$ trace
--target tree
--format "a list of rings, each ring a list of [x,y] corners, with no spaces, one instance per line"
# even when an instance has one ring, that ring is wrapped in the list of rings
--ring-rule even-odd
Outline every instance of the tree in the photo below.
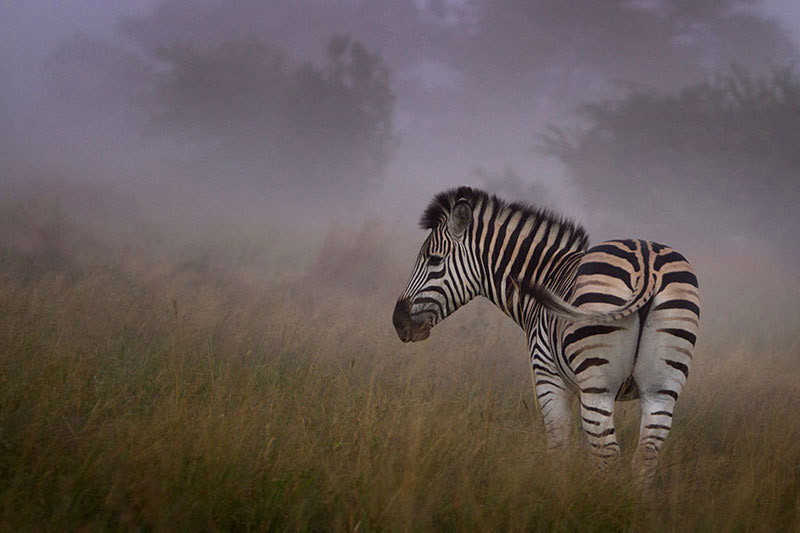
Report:
[[[701,238],[720,237],[763,239],[799,250],[792,236],[800,220],[796,206],[800,204],[800,91],[800,81],[790,68],[775,70],[771,76],[756,78],[743,69],[734,66],[711,81],[690,86],[676,94],[663,94],[653,90],[637,89],[622,98],[590,103],[579,109],[588,126],[573,132],[552,126],[542,137],[544,152],[556,157],[562,162],[596,208],[635,221],[650,231],[675,223],[695,225]]]
[[[328,62],[322,70],[306,63],[295,73],[290,86],[286,120],[283,132],[283,149],[297,163],[298,179],[308,185],[316,185],[338,175],[338,180],[331,184],[339,193],[352,194],[359,188],[377,186],[394,144],[392,125],[394,97],[390,87],[390,73],[378,53],[370,54],[362,44],[346,36],[333,36],[328,45]]]
[[[157,93],[158,108],[152,113],[153,129],[159,133],[186,139],[204,146],[202,166],[213,169],[212,163],[229,162],[237,169],[240,177],[251,181],[262,180],[275,191],[282,190],[290,194],[313,192],[346,196],[360,195],[379,183],[394,144],[392,125],[394,97],[390,84],[390,73],[379,54],[370,52],[360,43],[347,36],[333,36],[328,46],[326,64],[320,68],[309,62],[299,66],[289,65],[284,53],[257,40],[228,42],[201,50],[191,45],[172,45],[160,48],[157,54],[167,67],[158,82]]]
[[[202,51],[193,45],[175,44],[159,47],[155,54],[167,67],[156,83],[159,108],[153,113],[153,126],[161,132],[187,135],[192,137],[226,139],[238,142],[256,133],[265,134],[281,121],[288,86],[286,62],[282,52],[268,46],[257,40],[228,42]]]

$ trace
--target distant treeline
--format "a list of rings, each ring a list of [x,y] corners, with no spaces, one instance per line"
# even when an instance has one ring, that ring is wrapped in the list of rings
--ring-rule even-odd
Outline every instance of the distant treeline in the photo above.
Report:
[[[781,238],[795,248],[792,236],[800,221],[800,108],[800,81],[792,68],[776,69],[770,76],[758,77],[739,67],[734,66],[709,81],[690,86],[675,94],[664,94],[654,89],[636,88],[620,98],[589,103],[579,109],[584,125],[575,129],[551,126],[541,138],[543,151],[558,158],[595,207],[627,216],[633,214],[661,225],[668,218],[680,217],[685,224],[695,223],[714,228],[700,227],[698,232],[710,235],[707,230],[725,228],[727,232],[747,238]]]
[[[379,184],[395,143],[392,123],[395,97],[390,84],[390,71],[380,56],[346,35],[331,36],[322,65],[289,60],[285,52],[258,39],[228,40],[214,44],[167,43],[138,56],[80,36],[64,44],[51,61],[51,87],[58,91],[60,100],[92,94],[88,101],[72,101],[78,118],[86,116],[86,106],[96,113],[101,104],[110,108],[129,107],[135,115],[124,127],[139,130],[149,142],[163,145],[170,156],[188,162],[188,170],[198,178],[228,183],[262,184],[270,191],[304,193],[313,190],[317,195],[361,196]],[[97,76],[86,80],[87,64]]]

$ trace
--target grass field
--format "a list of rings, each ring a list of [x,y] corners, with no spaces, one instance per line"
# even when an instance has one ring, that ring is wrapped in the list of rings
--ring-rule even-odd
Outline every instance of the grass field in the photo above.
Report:
[[[385,227],[348,232],[294,231],[221,220],[185,225],[102,219],[78,220],[48,203],[6,202],[0,209],[0,530],[392,530],[767,531],[800,529],[800,327],[797,278],[756,259],[700,257],[698,268],[704,299],[703,329],[688,384],[677,406],[674,429],[665,446],[656,490],[645,498],[632,488],[629,464],[638,426],[638,404],[618,404],[618,426],[625,455],[617,470],[599,476],[577,446],[559,456],[546,455],[540,418],[535,409],[523,338],[516,326],[484,302],[475,302],[436,328],[426,343],[402,345],[389,321],[395,296],[401,291],[420,233],[408,236],[393,250]]]

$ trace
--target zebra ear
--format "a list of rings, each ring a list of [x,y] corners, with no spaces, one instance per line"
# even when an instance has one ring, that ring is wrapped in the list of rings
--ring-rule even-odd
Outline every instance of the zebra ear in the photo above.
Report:
[[[460,198],[455,204],[452,209],[447,225],[449,233],[456,238],[461,238],[472,221],[472,208],[468,201]]]

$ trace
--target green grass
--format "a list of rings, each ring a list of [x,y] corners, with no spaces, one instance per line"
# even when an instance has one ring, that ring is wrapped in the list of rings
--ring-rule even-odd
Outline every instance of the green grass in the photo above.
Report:
[[[473,303],[437,328],[426,343],[400,344],[390,324],[391,307],[412,257],[386,271],[371,271],[368,264],[394,265],[394,260],[373,235],[366,252],[360,248],[349,268],[323,269],[310,251],[284,235],[258,242],[211,226],[185,241],[151,232],[121,242],[108,226],[100,232],[60,221],[60,237],[27,248],[8,238],[0,244],[0,530],[144,529],[221,530],[578,530],[582,531],[795,530],[800,527],[800,404],[798,336],[760,330],[758,336],[724,324],[739,324],[739,316],[711,316],[707,343],[702,340],[665,449],[656,490],[642,497],[632,487],[629,464],[638,426],[636,403],[619,404],[618,420],[624,453],[618,469],[598,475],[578,445],[560,455],[546,454],[521,332],[487,304]],[[352,274],[374,281],[375,289],[362,296],[352,291]],[[7,216],[2,231],[26,232],[25,216]],[[712,297],[712,309],[732,309]],[[775,302],[765,297],[758,304],[770,310]]]

